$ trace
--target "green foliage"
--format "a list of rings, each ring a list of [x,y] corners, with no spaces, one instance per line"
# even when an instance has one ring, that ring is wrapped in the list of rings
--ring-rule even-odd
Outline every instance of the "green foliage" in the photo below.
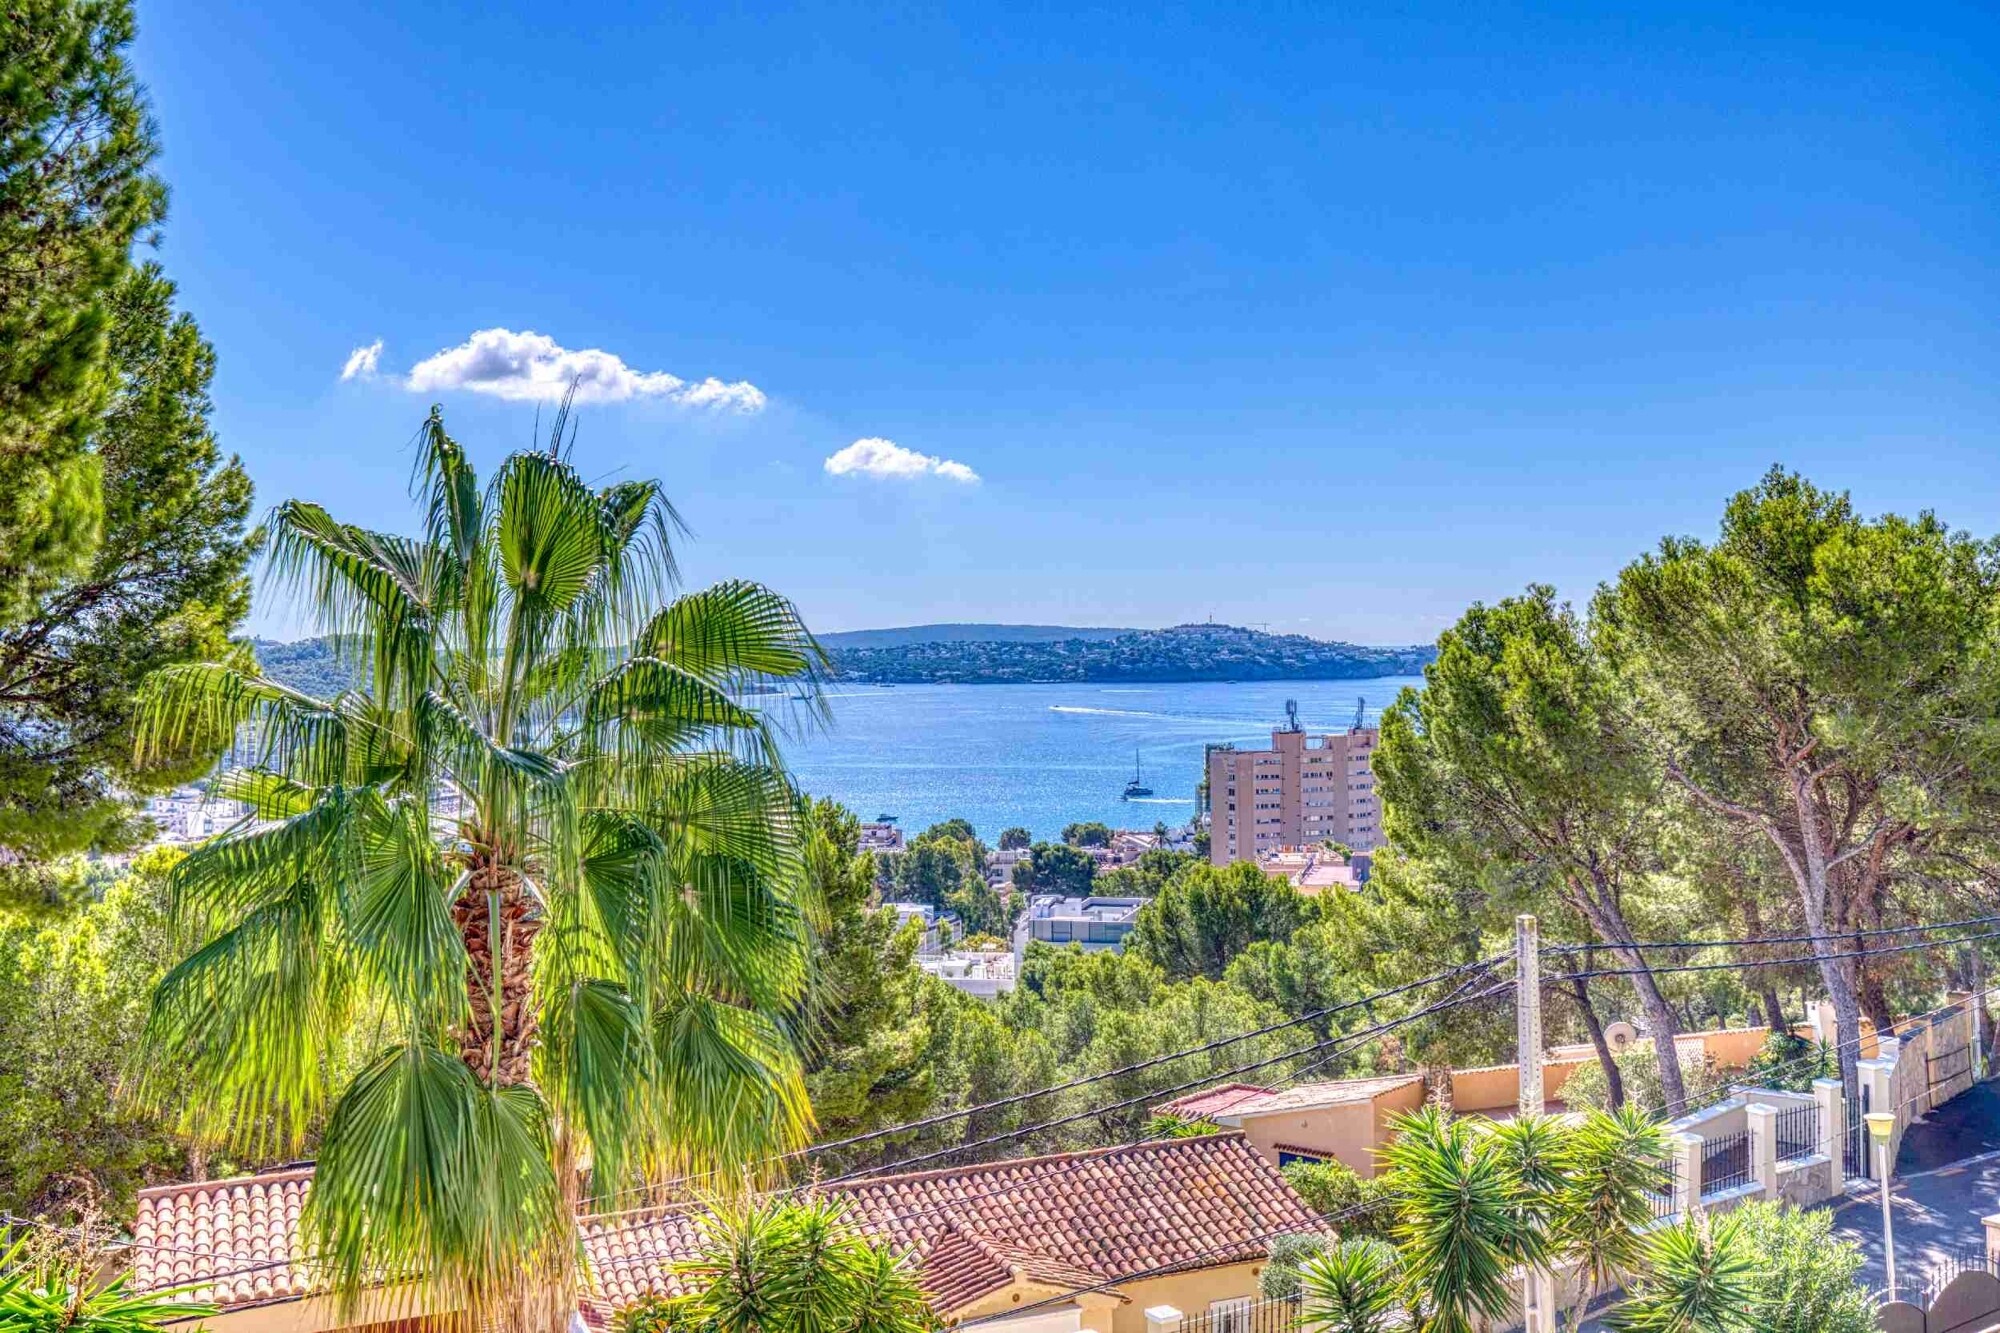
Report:
[[[967,934],[971,936],[1004,937],[1011,935],[1014,923],[1022,908],[1022,897],[1010,888],[1004,891],[991,885],[980,874],[963,878],[957,887],[946,894],[942,907],[958,916]]]
[[[0,848],[34,864],[84,849],[127,847],[144,829],[130,812],[130,795],[183,781],[208,767],[213,750],[149,771],[132,764],[131,697],[146,674],[168,664],[225,657],[230,632],[247,611],[250,485],[238,462],[222,457],[207,423],[214,355],[189,318],[174,311],[175,289],[155,264],[134,264],[132,249],[164,215],[165,187],[149,168],[158,150],[142,93],[125,58],[134,24],[127,0],[35,0],[10,9],[0,35],[0,385],[0,706],[10,721],[0,736]]]
[[[83,573],[104,521],[100,467],[91,442],[119,376],[111,350],[114,295],[131,269],[131,248],[165,215],[166,186],[149,170],[158,150],[144,95],[125,58],[135,27],[127,0],[34,0],[9,10],[0,40],[0,251],[8,260],[0,269],[0,624],[12,624],[59,584]]]
[[[1729,1214],[1713,1221],[1698,1208],[1673,1224],[1651,1233],[1647,1239],[1647,1273],[1624,1302],[1611,1312],[1606,1322],[1619,1333],[1746,1333],[1762,1327],[1750,1314],[1757,1262],[1743,1230],[1741,1214]]]
[[[1402,1324],[1398,1289],[1402,1278],[1401,1259],[1394,1247],[1377,1238],[1348,1239],[1306,1262],[1299,1278],[1305,1325],[1332,1333],[1386,1333]]]
[[[1810,1091],[1814,1079],[1838,1077],[1838,1059],[1830,1044],[1811,1040],[1792,1033],[1771,1033],[1746,1070],[1745,1081],[1761,1087],[1800,1092]]]
[[[1482,1319],[1496,1319],[1506,1311],[1512,1299],[1508,1273],[1515,1262],[1538,1262],[1543,1255],[1539,1236],[1518,1226],[1517,1186],[1505,1159],[1474,1126],[1429,1106],[1392,1123],[1394,1138],[1383,1154],[1401,1208],[1392,1233],[1402,1259],[1401,1281],[1406,1300],[1425,1311],[1424,1328],[1440,1333],[1472,1333]]]
[[[1590,1290],[1611,1286],[1643,1261],[1641,1230],[1652,1222],[1648,1190],[1657,1187],[1668,1147],[1661,1124],[1629,1103],[1616,1113],[1591,1112],[1564,1137],[1562,1173],[1553,1204],[1543,1218],[1552,1252],[1592,1277],[1579,1291],[1571,1326],[1579,1326]]]
[[[1325,1234],[1288,1232],[1274,1237],[1269,1241],[1266,1264],[1259,1278],[1259,1295],[1266,1300],[1296,1300],[1301,1294],[1301,1272],[1308,1261],[1325,1253],[1331,1243]]]
[[[1112,829],[1101,821],[1072,822],[1062,829],[1061,839],[1063,843],[1073,847],[1088,848],[1092,847],[1103,848],[1109,846],[1112,835]]]
[[[619,1333],[929,1333],[940,1326],[903,1255],[866,1239],[846,1216],[844,1204],[809,1197],[720,1206],[703,1219],[700,1255],[677,1266],[677,1277],[691,1289],[678,1298],[647,1302],[620,1315]]]
[[[1802,1211],[1775,1203],[1758,1202],[1729,1215],[1740,1219],[1743,1237],[1757,1260],[1749,1311],[1749,1325],[1761,1333],[1869,1333],[1877,1327],[1875,1304],[1862,1284],[1864,1259],[1856,1244],[1832,1235],[1832,1213],[1822,1210]]]
[[[1144,1128],[1144,1136],[1148,1139],[1174,1139],[1200,1137],[1220,1132],[1222,1127],[1208,1119],[1183,1116],[1169,1112],[1158,1112],[1149,1117]]]
[[[1098,874],[1092,884],[1092,896],[1135,897],[1156,897],[1171,880],[1200,859],[1189,853],[1162,848],[1155,848],[1142,853],[1134,863]]]
[[[1157,964],[1171,977],[1181,979],[1198,976],[1220,979],[1233,959],[1257,941],[1288,941],[1296,930],[1318,915],[1313,903],[1284,881],[1267,876],[1256,865],[1246,862],[1219,869],[1199,863],[1184,867],[1140,912],[1126,949]]]
[[[226,664],[169,667],[149,678],[137,711],[140,757],[176,760],[241,731],[254,760],[218,784],[268,822],[202,844],[173,873],[174,928],[193,945],[153,992],[136,1104],[176,1115],[178,1127],[249,1152],[292,1147],[323,1122],[315,1184],[300,1226],[339,1297],[348,1301],[384,1271],[416,1271],[439,1304],[505,1329],[546,1326],[573,1307],[576,1250],[569,1172],[587,1154],[590,1192],[601,1198],[641,1181],[763,1164],[806,1141],[812,1119],[790,1020],[808,1003],[809,938],[826,914],[802,878],[797,809],[766,720],[735,702],[772,682],[816,700],[821,656],[789,602],[741,581],[674,596],[673,511],[654,482],[589,486],[566,456],[566,414],[558,414],[550,450],[510,455],[483,486],[435,411],[421,428],[415,491],[425,530],[415,538],[344,525],[313,503],[286,501],[270,518],[273,571],[364,671],[366,689],[320,701]],[[358,1074],[337,1057],[357,1037],[369,1047]]]
[[[95,1268],[82,1253],[38,1261],[29,1254],[28,1239],[22,1238],[0,1254],[0,1331],[7,1333],[151,1333],[165,1325],[202,1319],[216,1313],[213,1305],[174,1299],[175,1292],[132,1293],[129,1272],[120,1272],[107,1283],[101,1281]]]
[[[1343,1236],[1387,1235],[1395,1218],[1393,1191],[1386,1176],[1380,1175],[1364,1179],[1339,1160],[1313,1161],[1297,1160],[1281,1168],[1288,1182],[1312,1211],[1323,1217],[1346,1214],[1330,1224]]]
[[[1090,896],[1096,872],[1095,862],[1084,852],[1067,844],[1042,842],[1033,846],[1029,859],[1016,865],[1013,875],[1014,886],[1024,893]]]
[[[1439,658],[1426,669],[1423,691],[1406,689],[1382,719],[1382,741],[1375,758],[1388,837],[1407,854],[1443,863],[1452,872],[1486,883],[1505,876],[1530,896],[1520,907],[1546,915],[1558,905],[1600,942],[1636,939],[1624,905],[1634,880],[1656,860],[1664,777],[1648,759],[1629,719],[1627,693],[1571,608],[1556,602],[1553,588],[1538,585],[1492,606],[1476,604],[1439,638]],[[1671,1042],[1678,1021],[1641,957],[1633,983],[1653,1032]],[[1663,1079],[1671,1103],[1687,1103],[1675,1068]]]
[[[1370,678],[1414,673],[1431,657],[1428,647],[1387,648],[1327,642],[1300,635],[1274,635],[1250,629],[1212,624],[1191,624],[1156,630],[1130,630],[1058,640],[933,638],[896,642],[842,643],[833,650],[834,668],[845,679],[905,683],[934,682],[1007,682],[1063,680],[1147,681]]]
[[[910,842],[904,851],[881,857],[880,873],[896,901],[922,903],[950,910],[953,894],[971,894],[988,929],[1001,904],[977,901],[977,895],[985,891],[985,848],[978,841],[967,821],[955,818],[932,826]]]
[[[149,673],[174,663],[242,659],[227,637],[249,608],[245,527],[251,503],[251,486],[237,459],[223,458],[206,420],[214,355],[187,316],[173,313],[173,287],[151,265],[131,272],[109,299],[112,390],[90,433],[101,478],[102,532],[80,574],[57,582],[0,629],[0,697],[18,722],[0,738],[0,843],[36,861],[88,847],[129,844],[142,825],[130,815],[129,794],[168,787],[205,771],[215,751],[201,751],[166,765],[134,766],[131,719],[135,692]]]
[[[1963,719],[1993,717],[2000,673],[1992,628],[2000,570],[1992,543],[1952,531],[1934,516],[1862,518],[1845,495],[1822,491],[1800,476],[1774,467],[1756,486],[1731,498],[1713,543],[1673,537],[1628,567],[1593,600],[1593,632],[1641,714],[1649,758],[1683,790],[1698,818],[1737,837],[1761,840],[1777,855],[1805,931],[1822,936],[1849,921],[1877,922],[1887,916],[1893,887],[1934,873],[1961,883],[1964,857],[1985,867],[2000,812],[2000,774],[1988,728],[1974,740]],[[1844,1030],[1857,1030],[1861,1003],[1847,964],[1823,959],[1817,970]],[[1853,1096],[1853,1050],[1842,1049],[1843,1075]]]
[[[0,989],[9,999],[0,1009],[0,1210],[72,1219],[93,1203],[114,1216],[128,1215],[135,1189],[162,1177],[183,1174],[189,1161],[186,1144],[151,1116],[114,1100],[113,1093],[143,1028],[149,990],[172,961],[167,881],[179,852],[164,850],[143,855],[97,899],[26,914],[0,912]]]
[[[999,837],[998,846],[1001,850],[1016,850],[1028,848],[1032,842],[1032,834],[1027,828],[1015,826],[1003,830]]]
[[[1628,1103],[1652,1114],[1662,1114],[1668,1105],[1653,1042],[1647,1040],[1635,1041],[1614,1055]],[[1572,1108],[1610,1110],[1609,1086],[1600,1066],[1594,1063],[1580,1066],[1563,1085],[1563,1100]],[[1698,1101],[1714,1092],[1728,1080],[1704,1052],[1680,1051],[1679,1062],[1682,1081],[1688,1098]]]

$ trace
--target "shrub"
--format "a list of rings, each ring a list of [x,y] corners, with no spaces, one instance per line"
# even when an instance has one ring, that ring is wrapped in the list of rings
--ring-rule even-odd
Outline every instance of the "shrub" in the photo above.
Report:
[[[1347,1214],[1332,1224],[1342,1236],[1387,1235],[1394,1219],[1394,1210],[1387,1205],[1388,1186],[1382,1177],[1364,1180],[1340,1161],[1313,1162],[1300,1160],[1285,1165],[1283,1174],[1305,1203],[1318,1215]]]
[[[1775,1203],[1756,1203],[1740,1210],[1745,1236],[1758,1261],[1750,1312],[1752,1325],[1762,1333],[1869,1333],[1877,1327],[1874,1302],[1858,1281],[1864,1259],[1856,1244],[1832,1236],[1832,1214],[1822,1211],[1805,1212]]]
[[[1837,1063],[1833,1048],[1825,1042],[1814,1042],[1791,1033],[1771,1033],[1746,1070],[1746,1079],[1762,1087],[1802,1092],[1810,1091],[1813,1079],[1838,1076]]]
[[[1665,1110],[1665,1097],[1651,1041],[1634,1042],[1614,1056],[1628,1101],[1653,1115]],[[1599,1063],[1593,1061],[1578,1068],[1563,1085],[1561,1096],[1571,1110],[1610,1110],[1609,1087]],[[1681,1062],[1683,1080],[1689,1100],[1696,1101],[1720,1087],[1724,1081],[1720,1070],[1705,1053],[1682,1053]]]
[[[1267,1300],[1293,1299],[1300,1295],[1302,1270],[1309,1261],[1325,1253],[1329,1247],[1328,1237],[1319,1233],[1288,1233],[1274,1238],[1268,1243],[1269,1259],[1260,1277],[1260,1295]]]

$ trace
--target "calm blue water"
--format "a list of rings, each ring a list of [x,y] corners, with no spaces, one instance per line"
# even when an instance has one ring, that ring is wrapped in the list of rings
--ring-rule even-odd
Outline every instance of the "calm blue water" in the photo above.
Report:
[[[1297,698],[1308,731],[1344,730],[1353,720],[1357,697],[1365,700],[1365,720],[1372,724],[1404,685],[1421,685],[1419,677],[1364,680],[1134,685],[1094,684],[849,686],[834,690],[832,728],[791,740],[784,753],[804,790],[840,800],[865,820],[892,813],[912,833],[947,817],[964,816],[989,843],[1007,826],[1020,825],[1051,839],[1071,820],[1100,820],[1114,827],[1150,827],[1159,820],[1177,826],[1191,817],[1206,743],[1268,744],[1270,731],[1285,720],[1284,701]],[[1154,797],[1125,802],[1119,796],[1132,771],[1135,746]]]

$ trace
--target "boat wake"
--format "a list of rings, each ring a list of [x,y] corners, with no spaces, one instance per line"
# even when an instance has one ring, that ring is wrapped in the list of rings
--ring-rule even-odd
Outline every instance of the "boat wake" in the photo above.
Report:
[[[1193,798],[1149,797],[1130,797],[1124,799],[1131,804],[1169,804],[1182,805],[1195,803]]]
[[[1171,720],[1169,715],[1150,711],[1067,705],[1049,705],[1049,711],[1070,714],[1149,718]]]

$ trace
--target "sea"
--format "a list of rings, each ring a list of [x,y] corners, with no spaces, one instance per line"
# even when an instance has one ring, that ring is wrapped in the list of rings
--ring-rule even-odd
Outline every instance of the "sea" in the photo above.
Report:
[[[1365,679],[1226,683],[835,686],[830,695],[831,721],[807,726],[793,721],[782,751],[797,783],[808,793],[837,799],[866,821],[890,815],[912,834],[947,818],[964,817],[990,843],[1008,826],[1026,826],[1039,839],[1056,837],[1070,821],[1101,821],[1117,829],[1183,825],[1193,816],[1206,744],[1269,745],[1271,731],[1285,724],[1287,700],[1296,700],[1300,722],[1310,732],[1346,730],[1357,716],[1371,726],[1405,686],[1421,686],[1418,676]],[[1153,796],[1120,799],[1135,764]]]

